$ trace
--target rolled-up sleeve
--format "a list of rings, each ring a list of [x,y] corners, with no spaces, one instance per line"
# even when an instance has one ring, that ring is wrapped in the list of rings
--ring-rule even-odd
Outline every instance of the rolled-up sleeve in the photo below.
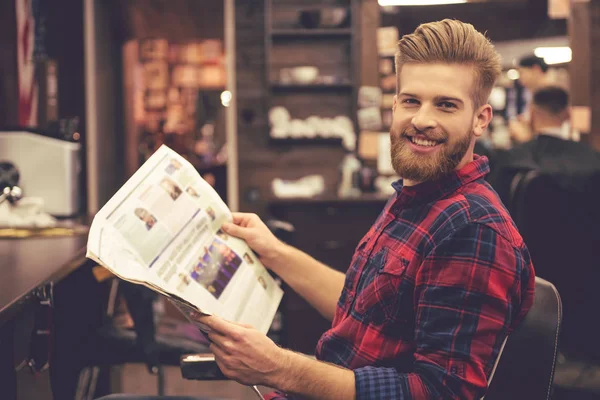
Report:
[[[368,366],[354,370],[357,399],[389,399],[396,398],[402,392],[408,393],[408,388],[400,388],[399,386],[403,383],[397,371],[393,368],[373,367]]]
[[[488,378],[503,341],[531,305],[533,298],[533,270],[525,247],[513,246],[508,240],[486,225],[471,223],[455,231],[435,247],[424,259],[415,278],[415,359],[413,371],[409,373],[399,373],[393,368],[365,367],[354,370],[357,399],[471,399],[480,398],[485,394]]]

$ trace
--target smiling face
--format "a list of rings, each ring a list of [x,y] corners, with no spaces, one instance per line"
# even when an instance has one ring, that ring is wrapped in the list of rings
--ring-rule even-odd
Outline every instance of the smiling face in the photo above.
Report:
[[[392,126],[390,130],[391,140],[392,163],[395,170],[407,186],[430,180],[436,180],[456,169],[463,167],[473,159],[473,148],[476,138],[482,134],[493,117],[491,107],[487,104],[475,109],[472,93],[476,77],[474,67],[458,64],[427,63],[410,63],[404,65],[400,72],[398,93],[394,98]]]

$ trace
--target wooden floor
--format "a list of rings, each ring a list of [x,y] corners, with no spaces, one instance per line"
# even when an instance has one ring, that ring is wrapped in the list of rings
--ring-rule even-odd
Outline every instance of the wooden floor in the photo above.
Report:
[[[204,397],[219,399],[240,399],[257,400],[258,398],[251,389],[232,381],[209,381],[205,382],[184,380],[178,367],[165,367],[165,391],[167,395],[180,395]],[[121,393],[151,395],[156,395],[157,385],[156,377],[148,373],[145,365],[137,364],[129,364],[121,367],[114,367],[112,373],[113,389],[114,393]],[[25,370],[18,374],[18,400],[53,400],[50,390],[47,371],[42,372],[39,376],[35,377]],[[261,392],[266,393],[270,389],[261,387]]]
[[[600,368],[578,363],[564,363],[559,359],[556,370],[555,389],[553,400],[600,400]],[[165,390],[167,395],[180,395],[206,397],[217,399],[240,399],[257,400],[256,396],[251,389],[231,381],[213,381],[205,382],[184,380],[178,367],[165,367]],[[157,378],[147,372],[145,365],[137,364],[129,364],[121,367],[113,367],[112,374],[113,392],[120,393],[155,395],[157,388]],[[26,369],[18,373],[18,400],[52,400],[48,379],[48,372],[46,371],[34,378]],[[263,393],[269,392],[268,388],[260,388]]]
[[[247,387],[232,381],[194,381],[186,380],[181,377],[181,373],[179,367],[165,367],[165,392],[169,395],[179,395],[198,396],[222,399],[241,399],[258,400],[257,396],[251,389]],[[156,377],[148,373],[144,365],[129,364],[121,368],[121,376],[123,377],[121,383],[121,392],[125,393],[140,394],[152,394],[156,393],[157,384]],[[261,388],[265,393],[267,388]]]

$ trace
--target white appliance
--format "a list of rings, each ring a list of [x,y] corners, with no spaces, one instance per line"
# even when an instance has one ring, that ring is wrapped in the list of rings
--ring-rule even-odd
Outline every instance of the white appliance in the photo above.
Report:
[[[44,201],[44,211],[54,216],[61,217],[72,217],[80,213],[81,207],[80,175],[81,171],[81,147],[80,143],[63,140],[27,131],[0,131],[0,161],[8,161],[15,165],[19,173],[19,184],[25,197],[41,197]]]

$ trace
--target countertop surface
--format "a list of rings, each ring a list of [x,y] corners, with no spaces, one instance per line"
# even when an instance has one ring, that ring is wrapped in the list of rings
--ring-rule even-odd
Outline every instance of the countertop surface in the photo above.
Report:
[[[87,233],[70,236],[50,237],[35,237],[23,239],[0,239],[0,322],[5,320],[12,309],[29,301],[33,295],[33,291],[40,286],[50,282],[56,282],[81,265],[85,259],[85,255],[87,239]]]

